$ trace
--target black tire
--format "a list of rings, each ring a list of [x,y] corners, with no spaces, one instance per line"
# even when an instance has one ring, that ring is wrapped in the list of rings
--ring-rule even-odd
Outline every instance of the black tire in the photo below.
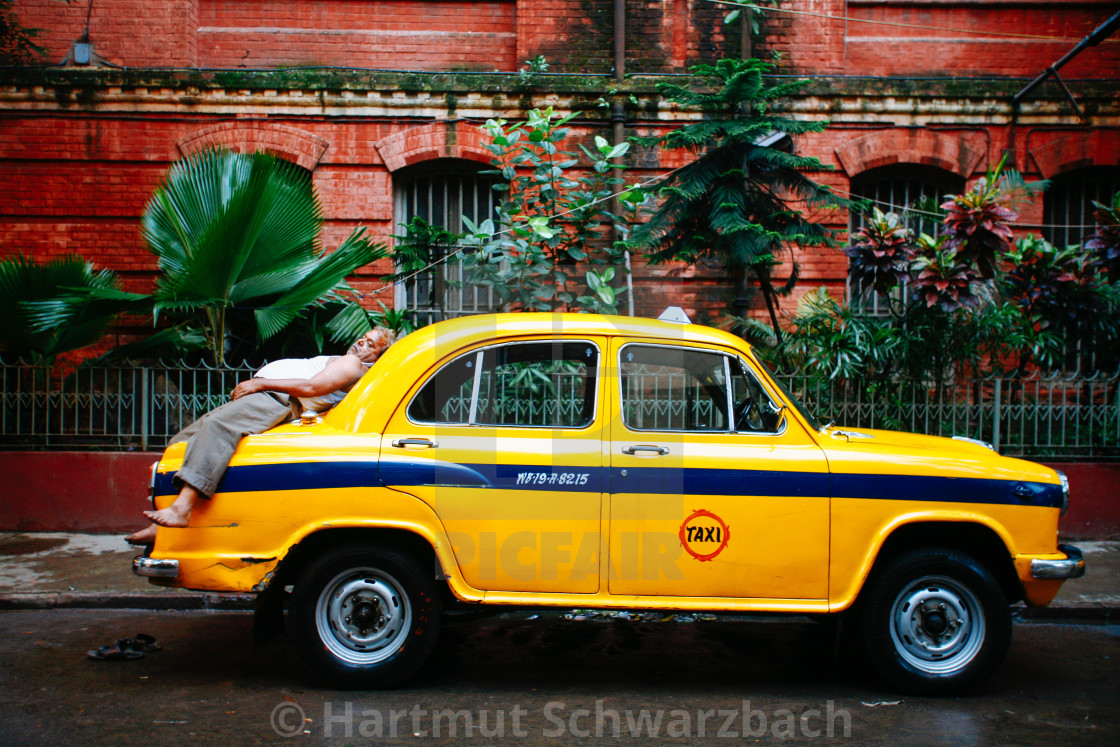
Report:
[[[1005,658],[1010,643],[1012,623],[1009,605],[999,583],[985,566],[963,552],[944,548],[925,548],[904,553],[875,570],[860,598],[860,616],[865,653],[879,674],[893,687],[908,693],[923,695],[952,695],[970,690],[985,682]]]
[[[412,557],[394,550],[348,546],[324,554],[308,565],[295,585],[290,609],[293,631],[300,655],[315,675],[332,687],[386,688],[399,684],[417,671],[429,657],[438,638],[441,608],[435,580]]]

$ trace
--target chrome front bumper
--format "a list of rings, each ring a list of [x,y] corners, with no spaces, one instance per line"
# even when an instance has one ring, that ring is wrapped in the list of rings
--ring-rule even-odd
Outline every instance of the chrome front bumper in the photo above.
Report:
[[[134,558],[132,562],[133,573],[139,576],[153,578],[177,578],[179,571],[179,561],[174,559],[157,559],[141,555]]]
[[[1085,570],[1085,564],[1082,553],[1077,547],[1070,545],[1059,545],[1058,550],[1066,554],[1068,558],[1055,560],[1047,559],[1032,559],[1031,564],[1031,576],[1036,579],[1053,580],[1060,580],[1083,577]]]

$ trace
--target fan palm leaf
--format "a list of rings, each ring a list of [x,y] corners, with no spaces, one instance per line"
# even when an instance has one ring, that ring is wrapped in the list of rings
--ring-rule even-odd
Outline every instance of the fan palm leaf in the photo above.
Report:
[[[252,311],[260,341],[273,336],[339,285],[357,268],[387,254],[383,246],[370,243],[359,228],[335,253],[324,254],[320,239],[324,213],[305,172],[297,166],[264,153],[246,155],[213,148],[190,156],[172,166],[152,197],[142,217],[143,234],[150,251],[157,256],[161,273],[153,298],[155,311],[192,314],[207,336],[213,359],[223,361],[227,314],[236,310]]]
[[[105,292],[110,298],[118,292],[118,280],[110,270],[97,270],[80,256],[70,255],[39,264],[19,253],[0,261],[0,313],[4,322],[0,327],[0,348],[8,356],[50,360],[61,353],[91,345],[100,339],[121,308],[112,302],[97,304],[86,302],[82,294],[85,290]],[[43,319],[54,320],[53,324],[44,323]]]

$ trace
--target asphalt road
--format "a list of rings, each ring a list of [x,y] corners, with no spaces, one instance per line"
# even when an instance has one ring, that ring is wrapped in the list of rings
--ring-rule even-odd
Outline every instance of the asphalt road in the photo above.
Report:
[[[250,635],[251,617],[243,613],[58,610],[0,613],[0,744],[291,744],[641,744],[655,731],[660,740],[680,744],[843,742],[853,744],[1120,744],[1120,625],[1017,623],[1011,656],[987,687],[968,698],[934,699],[903,697],[881,690],[858,673],[832,665],[828,628],[802,619],[740,619],[691,622],[571,621],[551,612],[530,620],[528,613],[448,624],[433,665],[406,688],[388,692],[331,690],[310,681],[287,637],[254,647]],[[86,650],[141,631],[157,637],[165,649],[134,661],[96,662],[85,659]]]

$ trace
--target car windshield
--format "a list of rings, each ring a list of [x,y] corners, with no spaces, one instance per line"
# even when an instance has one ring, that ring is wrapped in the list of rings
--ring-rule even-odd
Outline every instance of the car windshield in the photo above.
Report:
[[[814,430],[819,431],[828,426],[822,424],[792,393],[781,379],[768,365],[760,360],[757,360],[758,364],[763,368],[784,396],[787,401],[795,408]]]

